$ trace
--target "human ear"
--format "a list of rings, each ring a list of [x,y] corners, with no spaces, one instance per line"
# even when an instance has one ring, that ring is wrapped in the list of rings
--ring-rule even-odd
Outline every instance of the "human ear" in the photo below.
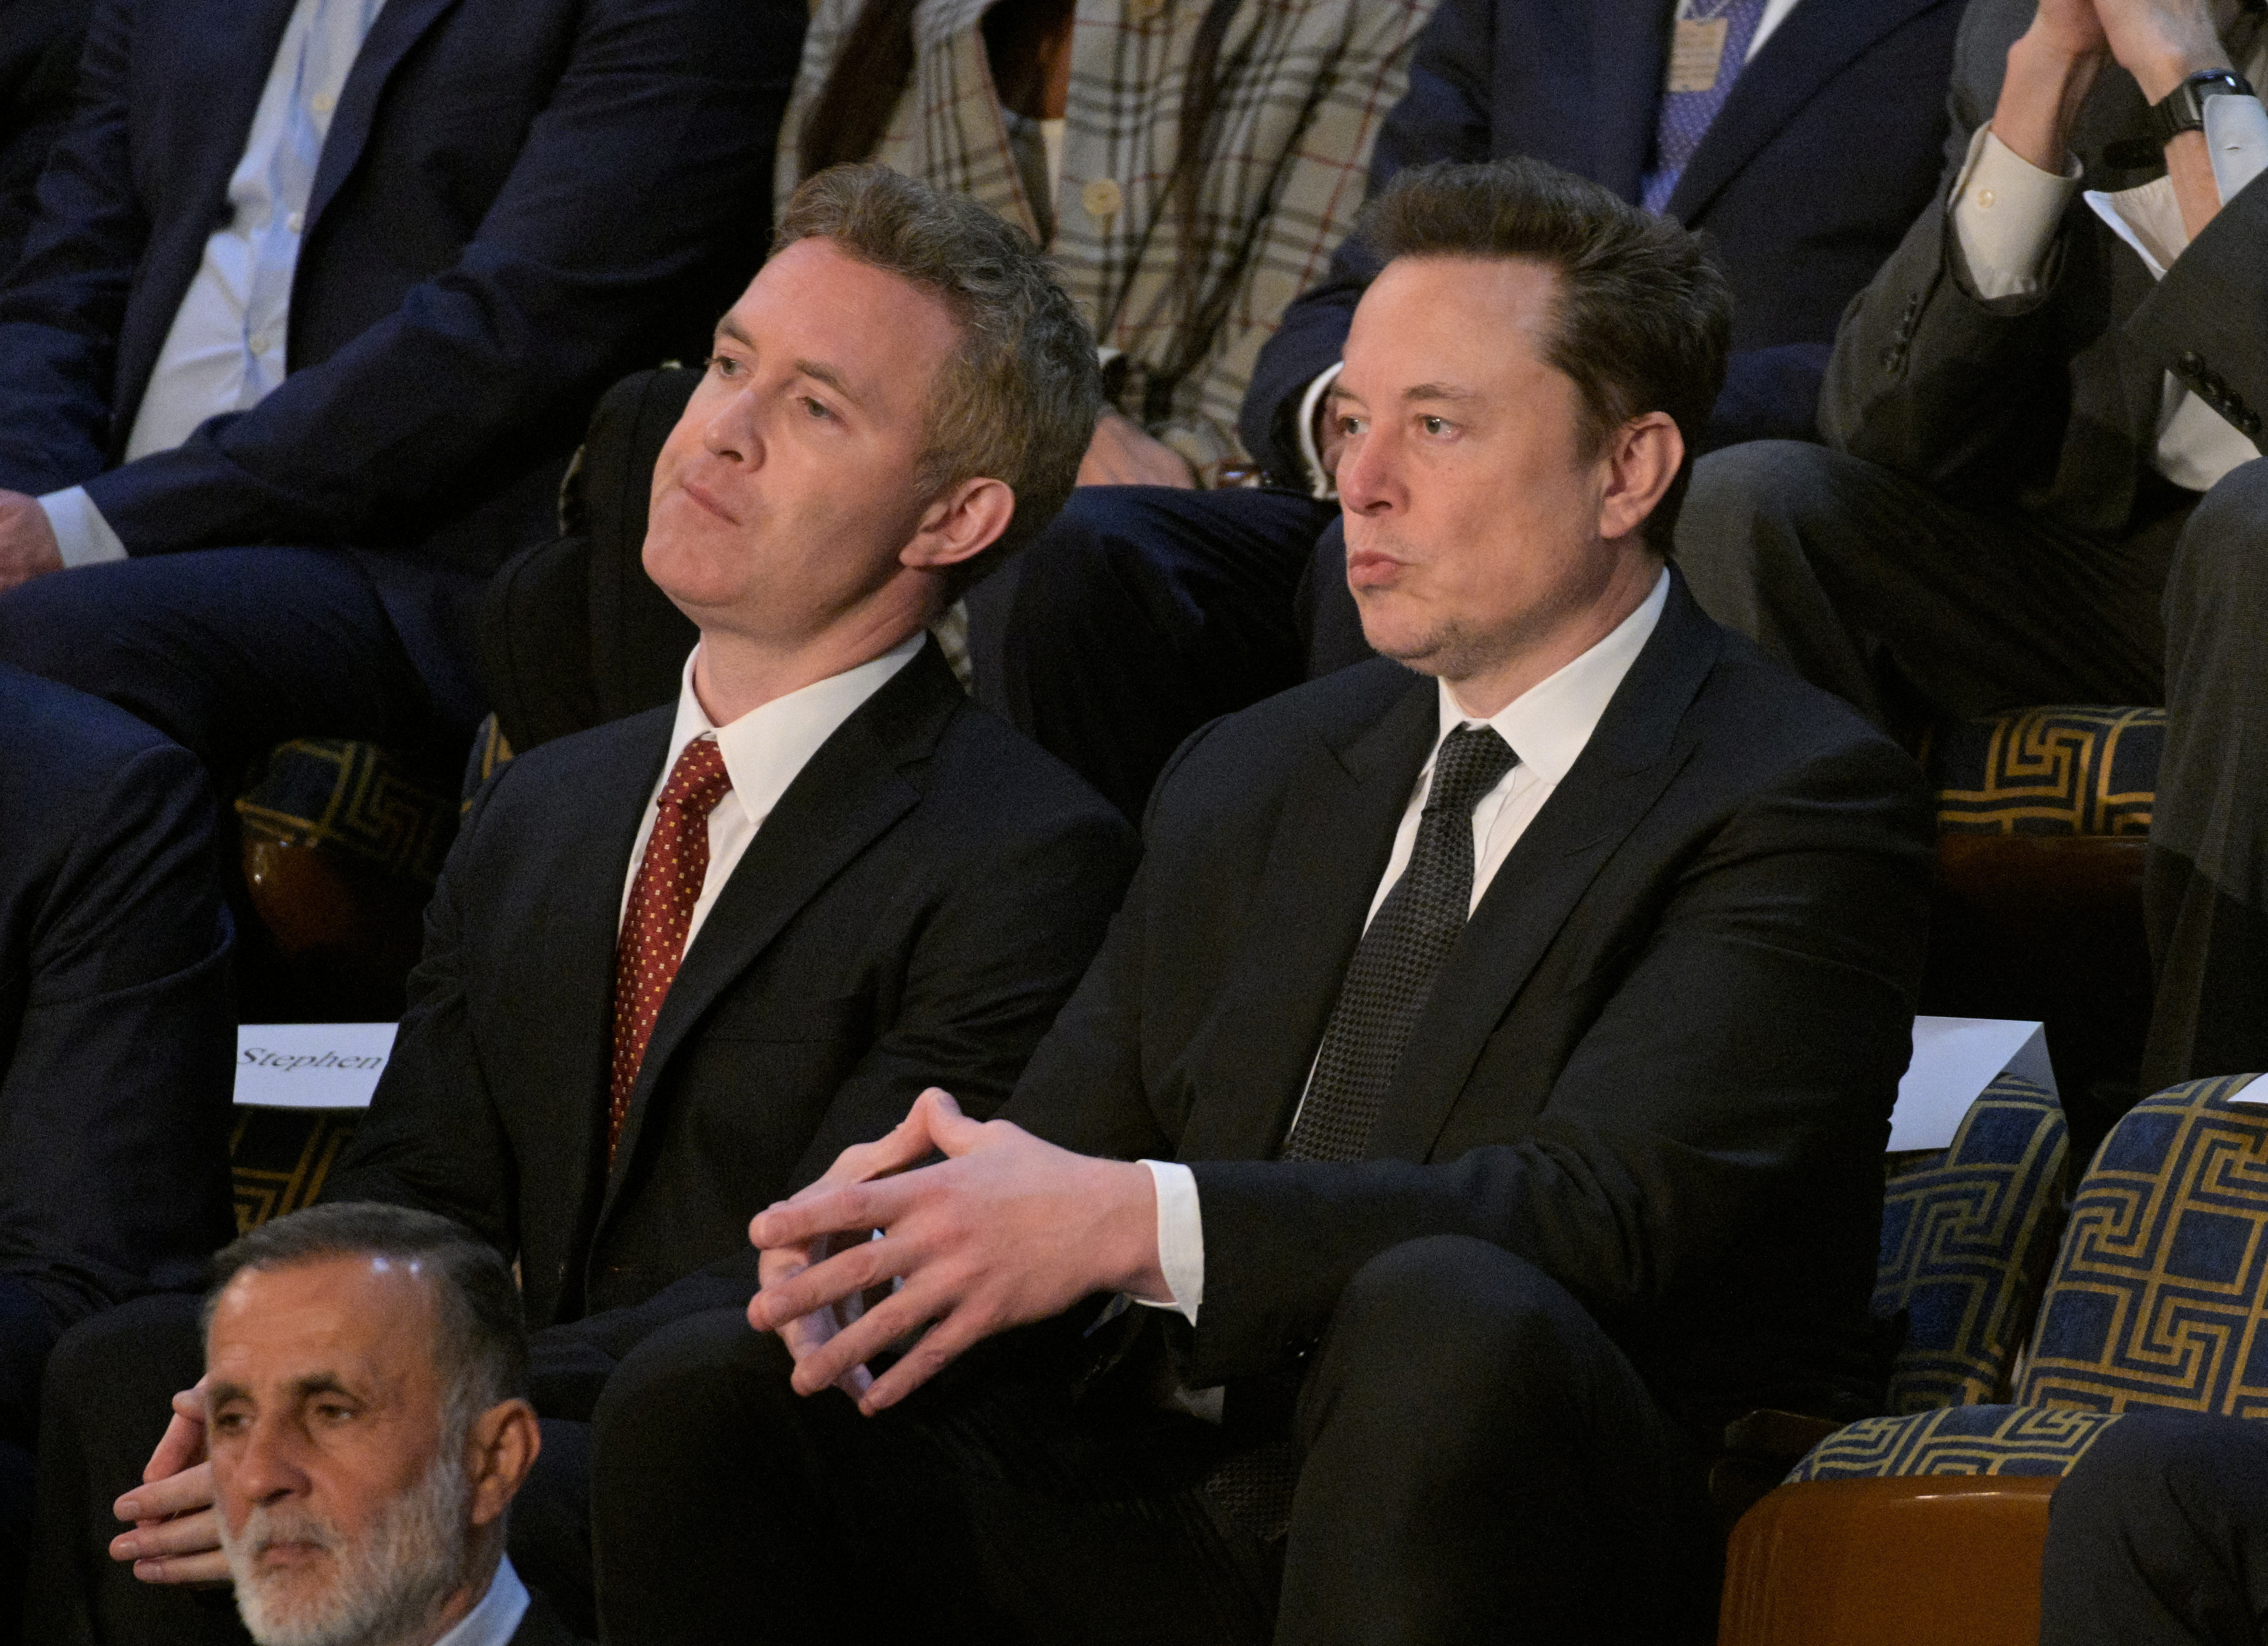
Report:
[[[1610,437],[1602,460],[1604,482],[1600,503],[1599,534],[1610,541],[1638,530],[1660,503],[1678,473],[1684,459],[1685,445],[1675,422],[1665,413],[1651,412],[1628,422]]]
[[[914,536],[899,558],[907,566],[936,570],[968,561],[998,540],[1012,518],[1016,497],[1005,481],[977,476],[962,481],[935,499],[924,511]]]
[[[542,1445],[540,1427],[534,1407],[525,1400],[512,1399],[490,1407],[475,1418],[467,1439],[468,1472],[473,1488],[471,1517],[475,1527],[490,1525],[501,1517],[531,1471]]]

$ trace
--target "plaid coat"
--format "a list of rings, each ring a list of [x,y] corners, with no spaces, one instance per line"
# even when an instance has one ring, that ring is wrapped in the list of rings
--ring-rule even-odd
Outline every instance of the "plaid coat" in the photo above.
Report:
[[[1222,43],[1207,165],[1197,195],[1196,303],[1177,300],[1180,224],[1167,198],[1177,144],[1185,70],[1206,0],[1078,0],[1060,185],[1052,214],[1057,276],[1095,329],[1117,407],[1189,460],[1210,482],[1221,465],[1249,462],[1236,436],[1237,416],[1258,351],[1289,303],[1320,278],[1360,207],[1373,135],[1404,87],[1410,50],[1436,0],[1244,0]],[[1046,217],[1034,209],[995,91],[980,25],[990,0],[924,0],[916,15],[917,67],[874,157],[905,173],[973,197],[1042,240]],[[862,0],[818,0],[778,150],[778,201],[783,206],[799,173],[797,137]]]

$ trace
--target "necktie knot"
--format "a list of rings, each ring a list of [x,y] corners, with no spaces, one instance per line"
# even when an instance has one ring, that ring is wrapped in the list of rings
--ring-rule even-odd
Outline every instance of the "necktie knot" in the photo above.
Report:
[[[1480,798],[1492,790],[1517,763],[1517,755],[1493,728],[1467,726],[1453,731],[1438,749],[1424,810],[1429,813],[1445,810],[1460,819],[1469,819]]]
[[[657,801],[658,807],[681,806],[690,814],[705,818],[733,785],[716,740],[703,737],[688,745],[678,758]]]

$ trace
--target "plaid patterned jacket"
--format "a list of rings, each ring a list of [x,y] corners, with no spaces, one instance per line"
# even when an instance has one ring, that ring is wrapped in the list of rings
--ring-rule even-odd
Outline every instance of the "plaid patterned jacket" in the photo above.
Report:
[[[1109,360],[1115,404],[1211,478],[1219,465],[1248,462],[1236,435],[1237,415],[1259,349],[1290,301],[1320,278],[1359,208],[1374,133],[1403,90],[1410,51],[1436,0],[1244,0],[1222,40],[1208,164],[1198,192],[1195,321],[1183,319],[1175,290],[1181,227],[1166,195],[1175,157],[1185,72],[1206,0],[1078,0],[1060,185],[1052,215],[1058,277],[1089,320]],[[980,26],[990,0],[924,0],[916,15],[917,67],[875,157],[902,172],[976,199],[1043,239],[997,97]],[[778,202],[783,205],[799,172],[797,136],[862,0],[818,0],[778,149]]]

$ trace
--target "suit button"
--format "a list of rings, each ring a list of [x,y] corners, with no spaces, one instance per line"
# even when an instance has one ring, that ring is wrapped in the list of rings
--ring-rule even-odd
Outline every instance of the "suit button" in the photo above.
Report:
[[[1116,216],[1123,205],[1123,192],[1120,186],[1115,180],[1106,178],[1091,180],[1083,187],[1080,197],[1083,207],[1091,217],[1099,219],[1108,219]]]
[[[2202,374],[2205,369],[2203,357],[2193,350],[2184,350],[2176,358],[2176,367],[2182,373],[2195,376]]]

